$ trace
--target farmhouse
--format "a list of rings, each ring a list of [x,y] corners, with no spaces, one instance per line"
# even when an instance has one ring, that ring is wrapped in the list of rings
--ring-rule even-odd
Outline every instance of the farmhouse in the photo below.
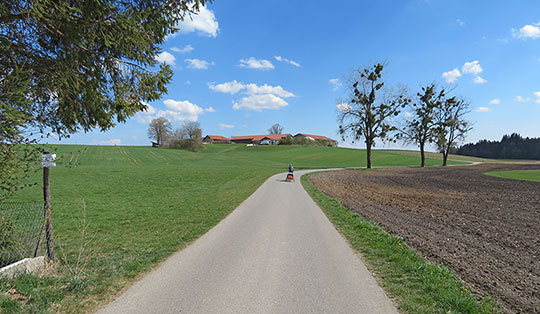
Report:
[[[311,134],[299,133],[295,135],[294,134],[294,138],[306,138],[306,139],[314,141],[317,140],[327,141],[333,145],[333,146],[337,146],[337,141],[333,139],[329,138],[325,136],[313,135]]]
[[[204,143],[224,144],[229,144],[231,143],[231,139],[228,138],[223,136],[213,135],[207,135],[203,140]]]
[[[263,135],[241,136],[237,136],[230,138],[233,143],[245,144],[264,145],[274,145],[278,144],[280,140],[286,138],[287,136],[291,136],[291,134],[272,134],[268,135]]]

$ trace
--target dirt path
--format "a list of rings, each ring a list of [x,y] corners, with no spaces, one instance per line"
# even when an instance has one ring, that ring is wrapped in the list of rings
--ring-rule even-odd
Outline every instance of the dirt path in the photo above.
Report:
[[[504,311],[510,313],[540,313],[540,183],[503,179],[482,175],[486,171],[525,169],[540,169],[540,165],[504,165],[482,164],[468,167],[379,169],[375,171],[356,170],[316,174],[311,177],[314,184],[325,193],[340,200],[343,204],[370,220],[374,220],[391,233],[403,236],[407,244],[416,249],[428,259],[445,264],[470,285],[479,294],[488,293],[504,306]]]

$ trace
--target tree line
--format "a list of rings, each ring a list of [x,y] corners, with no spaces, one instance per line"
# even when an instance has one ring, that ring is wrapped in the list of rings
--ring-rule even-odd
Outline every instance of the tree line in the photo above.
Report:
[[[160,147],[164,147],[181,149],[185,149],[194,152],[199,152],[203,146],[202,137],[202,130],[198,122],[190,121],[184,121],[181,126],[173,131],[171,123],[169,120],[163,117],[159,117],[152,120],[147,131],[148,137],[156,143]]]
[[[443,160],[442,165],[446,166],[449,153],[455,148],[457,143],[471,130],[471,125],[464,117],[469,111],[469,103],[457,96],[451,96],[449,90],[434,83],[424,86],[412,98],[404,87],[398,88],[387,87],[382,79],[383,64],[379,63],[372,66],[358,69],[351,77],[349,86],[350,96],[342,103],[338,105],[339,132],[344,140],[349,136],[353,141],[363,140],[366,145],[366,152],[367,168],[372,168],[371,153],[377,139],[396,142],[400,140],[406,143],[413,143],[419,146],[421,157],[421,167],[425,167],[425,146],[434,143],[442,154]],[[407,119],[399,119],[400,114],[406,109],[409,115]]]
[[[540,160],[540,138],[523,138],[520,134],[514,133],[510,135],[504,135],[500,141],[495,141],[481,140],[476,143],[470,143],[462,146],[457,150],[457,154],[462,155],[486,158],[505,159],[527,159]]]

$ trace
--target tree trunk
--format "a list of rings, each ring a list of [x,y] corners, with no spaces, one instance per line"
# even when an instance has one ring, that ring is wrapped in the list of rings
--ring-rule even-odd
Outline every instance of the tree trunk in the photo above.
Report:
[[[449,149],[445,149],[443,152],[443,166],[447,166],[447,162],[449,151]]]
[[[366,142],[367,152],[367,168],[370,169],[372,168],[371,157],[371,143]]]
[[[424,147],[425,143],[424,142],[420,142],[420,147],[421,163],[421,167],[425,167],[425,154]]]

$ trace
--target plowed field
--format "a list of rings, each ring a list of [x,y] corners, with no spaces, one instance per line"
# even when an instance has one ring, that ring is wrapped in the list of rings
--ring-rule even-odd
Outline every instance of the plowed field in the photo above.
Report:
[[[540,165],[504,165],[484,164],[475,166],[438,168],[404,168],[378,169],[373,171],[359,170],[319,173],[311,176],[312,182],[324,193],[341,201],[346,207],[379,224],[390,233],[401,235],[407,244],[429,260],[447,265],[456,274],[474,289],[478,295],[488,294],[502,304],[505,313],[540,313],[540,183],[504,179],[483,175],[487,171],[540,169]]]

